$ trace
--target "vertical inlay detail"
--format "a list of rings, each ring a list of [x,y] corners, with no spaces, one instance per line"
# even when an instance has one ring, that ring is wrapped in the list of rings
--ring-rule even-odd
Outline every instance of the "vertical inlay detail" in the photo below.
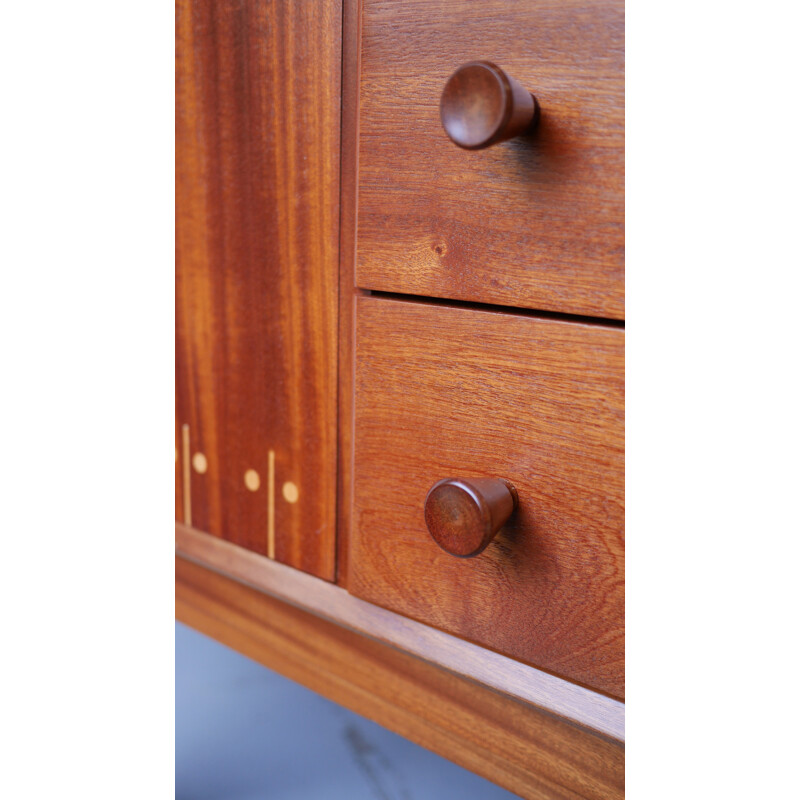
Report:
[[[190,461],[190,451],[189,424],[182,424],[182,451],[183,498],[184,514],[184,523],[188,526],[192,526],[191,503],[191,484]]]
[[[268,456],[268,491],[267,493],[268,501],[267,528],[268,526],[267,553],[269,558],[275,559],[275,454],[274,450],[270,450]]]

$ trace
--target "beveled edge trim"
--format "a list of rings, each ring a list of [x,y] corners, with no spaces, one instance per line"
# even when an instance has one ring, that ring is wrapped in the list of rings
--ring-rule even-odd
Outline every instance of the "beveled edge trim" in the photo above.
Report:
[[[338,586],[271,560],[226,541],[176,522],[176,553],[204,565],[290,604],[392,646],[519,700],[532,704],[571,722],[623,743],[625,704],[446,633],[354,597]]]
[[[338,417],[337,530],[349,531],[352,509],[353,441],[355,396],[354,391],[354,309],[357,290],[355,276],[357,253],[358,181],[362,13],[362,0],[342,0],[342,60],[341,93],[339,241],[339,296],[338,317],[339,323],[337,377]],[[346,588],[349,580],[349,541],[347,536],[338,536],[336,551],[336,583]]]

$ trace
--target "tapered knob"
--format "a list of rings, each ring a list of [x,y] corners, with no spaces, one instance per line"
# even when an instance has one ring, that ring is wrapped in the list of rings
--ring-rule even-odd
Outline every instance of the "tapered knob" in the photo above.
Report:
[[[494,478],[450,478],[436,482],[429,491],[425,501],[425,521],[431,536],[442,549],[455,556],[464,558],[476,556],[483,551],[516,508],[518,501],[516,489],[506,480]]]
[[[487,61],[472,61],[458,68],[447,81],[440,100],[440,113],[442,125],[449,138],[457,145],[466,149],[480,149],[509,139],[531,130],[537,125],[539,114],[539,106],[534,96],[517,81],[496,65]]]

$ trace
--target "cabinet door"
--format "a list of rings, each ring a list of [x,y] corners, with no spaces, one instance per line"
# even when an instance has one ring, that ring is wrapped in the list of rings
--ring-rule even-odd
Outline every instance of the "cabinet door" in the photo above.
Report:
[[[364,0],[360,100],[357,258],[356,281],[361,288],[619,319],[624,318],[624,7],[623,0],[529,0],[525,2],[457,0]],[[461,150],[447,138],[440,120],[440,97],[451,73],[475,59],[493,61],[537,97],[542,112],[536,132],[476,151]]]
[[[334,578],[335,558],[337,272],[341,43],[341,0],[299,3],[288,0],[178,0],[176,26],[176,253],[177,517],[183,522],[326,579]]]

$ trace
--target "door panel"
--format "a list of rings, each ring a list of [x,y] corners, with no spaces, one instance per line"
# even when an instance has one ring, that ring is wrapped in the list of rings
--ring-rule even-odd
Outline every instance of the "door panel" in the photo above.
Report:
[[[341,44],[341,3],[337,0],[301,4],[287,0],[178,0],[176,24],[176,332],[178,452],[176,478],[189,488],[190,499],[178,492],[178,502],[190,511],[193,526],[329,580],[335,573],[337,279]],[[181,446],[185,435],[189,440],[188,459]]]

